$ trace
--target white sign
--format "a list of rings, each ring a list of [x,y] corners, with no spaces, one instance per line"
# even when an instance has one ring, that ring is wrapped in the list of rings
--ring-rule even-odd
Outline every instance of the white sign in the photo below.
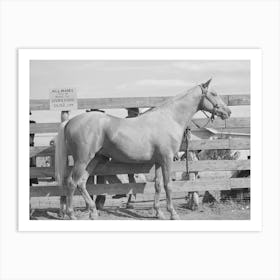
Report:
[[[50,90],[50,110],[62,111],[77,110],[77,96],[76,89],[74,88],[58,88]]]

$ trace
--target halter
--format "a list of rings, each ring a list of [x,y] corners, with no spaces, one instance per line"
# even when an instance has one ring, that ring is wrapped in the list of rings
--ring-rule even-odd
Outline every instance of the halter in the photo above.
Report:
[[[213,105],[213,108],[211,113],[211,117],[208,116],[204,110],[201,110],[208,119],[207,123],[204,126],[200,127],[195,123],[193,122],[198,128],[204,128],[208,125],[211,120],[212,123],[214,119],[216,114],[216,111],[219,107],[218,103],[209,96],[208,93],[207,89],[205,88],[201,85],[198,86],[200,87],[202,92],[203,98],[207,98],[209,102]],[[188,126],[184,134],[184,138],[186,142],[185,155],[186,153],[186,173],[189,180],[189,165],[188,152],[190,137],[190,129]]]
[[[203,97],[204,98],[208,99],[208,100],[213,106],[212,112],[211,113],[211,117],[208,116],[204,110],[201,110],[204,114],[209,120],[208,121],[204,127],[207,126],[210,121],[213,122],[214,118],[215,118],[216,112],[219,107],[218,103],[214,100],[211,98],[210,97],[208,93],[208,90],[206,89],[201,85],[198,86],[201,88],[201,89]]]

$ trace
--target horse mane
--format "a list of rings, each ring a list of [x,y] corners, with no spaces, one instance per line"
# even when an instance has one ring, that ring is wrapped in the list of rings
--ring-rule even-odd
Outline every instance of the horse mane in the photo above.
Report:
[[[183,98],[194,90],[197,86],[195,86],[186,91],[185,93],[185,91],[169,98],[161,103],[156,107],[152,107],[147,110],[144,112],[139,114],[139,116],[144,114],[156,111],[163,107],[168,106],[176,101],[178,101]]]

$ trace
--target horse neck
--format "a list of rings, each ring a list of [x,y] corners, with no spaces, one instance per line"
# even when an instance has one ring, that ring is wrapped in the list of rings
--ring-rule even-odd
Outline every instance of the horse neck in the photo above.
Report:
[[[195,87],[187,92],[187,93],[174,99],[172,103],[170,105],[170,111],[173,118],[181,127],[185,130],[189,122],[192,118],[194,114],[198,111],[200,102],[201,100],[201,92],[197,90],[197,87]]]

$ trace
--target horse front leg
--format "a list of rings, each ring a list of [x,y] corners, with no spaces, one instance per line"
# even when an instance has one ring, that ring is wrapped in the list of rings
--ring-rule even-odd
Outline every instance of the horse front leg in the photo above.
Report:
[[[171,181],[170,179],[171,171],[172,158],[169,158],[169,159],[163,162],[162,167],[163,178],[164,186],[166,194],[167,204],[167,210],[170,212],[172,221],[173,220],[177,220],[180,219],[179,216],[175,210],[173,204],[172,200]]]
[[[165,217],[163,213],[160,209],[160,196],[162,185],[162,176],[161,167],[160,165],[156,163],[155,166],[155,190],[154,203],[154,207],[157,219],[165,219]]]
[[[132,198],[132,194],[129,194],[129,195],[126,205],[126,209],[132,209],[135,207],[131,204]],[[136,183],[136,181],[134,175],[135,174],[128,174],[128,179],[129,183]],[[135,193],[135,197],[136,199],[136,195]]]

